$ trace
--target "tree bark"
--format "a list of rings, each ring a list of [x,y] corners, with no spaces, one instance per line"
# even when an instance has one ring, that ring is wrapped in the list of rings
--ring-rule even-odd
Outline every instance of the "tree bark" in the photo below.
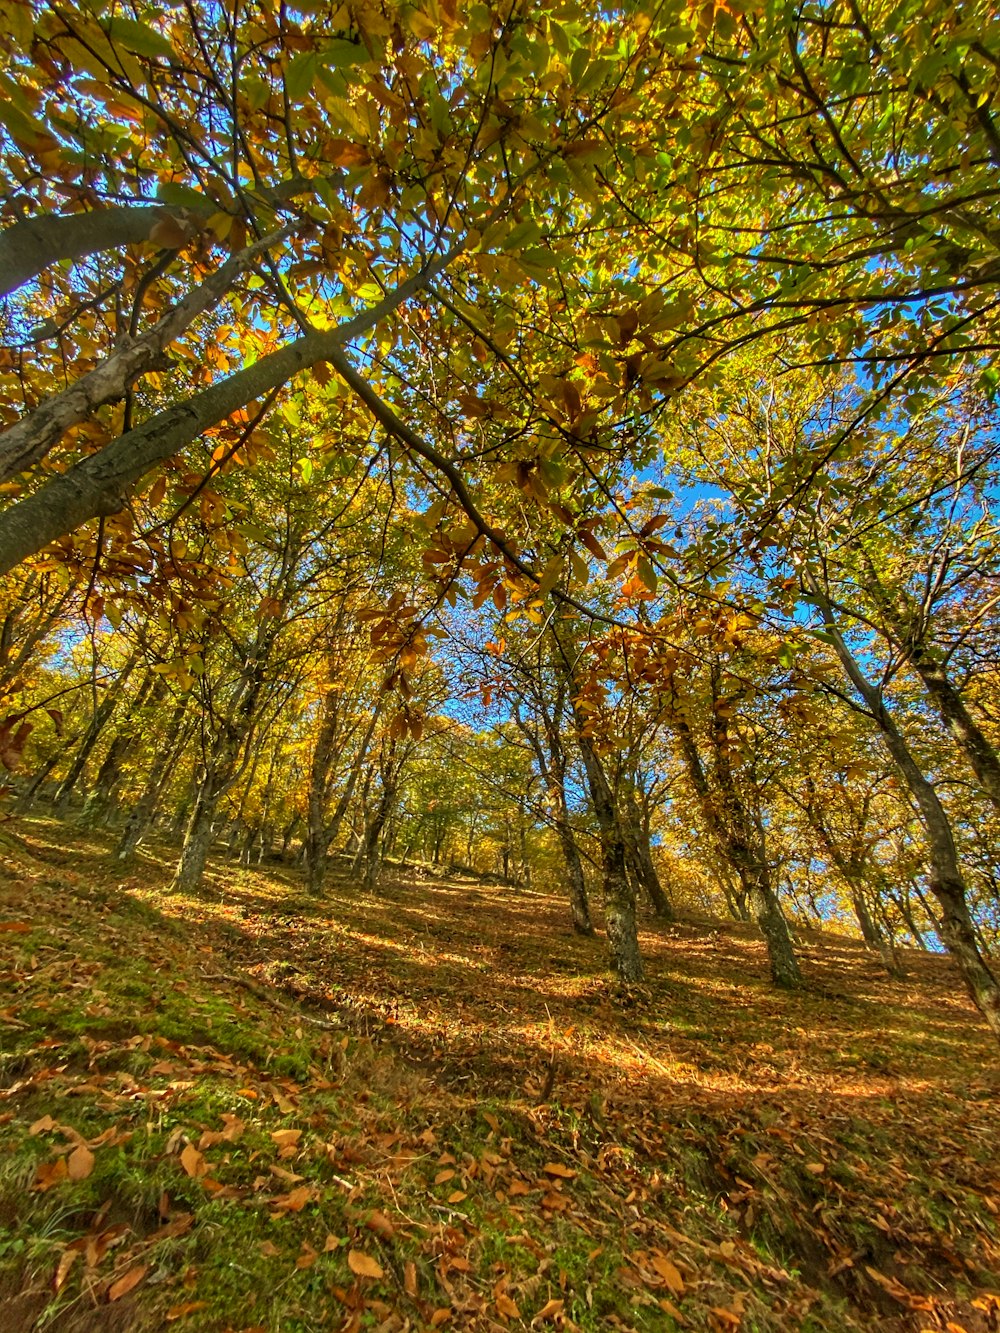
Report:
[[[620,803],[619,808],[629,869],[636,885],[647,897],[656,917],[665,922],[675,921],[675,915],[672,905],[664,890],[652,858],[649,836],[644,823],[638,800],[633,791],[629,792]]]
[[[574,706],[578,742],[583,759],[594,812],[599,827],[602,855],[603,887],[606,928],[614,969],[625,984],[640,984],[645,977],[637,935],[635,898],[627,872],[626,850],[611,788],[592,740],[585,732],[583,720]]]
[[[881,692],[868,681],[838,629],[829,600],[825,598],[813,580],[810,588],[823,615],[824,625],[847,677],[866,705],[878,727],[888,751],[912,795],[924,828],[928,852],[928,886],[940,909],[938,931],[946,947],[955,959],[970,994],[996,1038],[1000,1041],[1000,986],[979,950],[953,834],[947,814],[932,783],[923,774],[882,698]]]
[[[1000,812],[1000,758],[987,737],[969,711],[961,694],[948,677],[944,667],[932,661],[923,653],[911,653],[911,660],[946,727],[967,759],[984,793],[996,809]]]
[[[787,924],[771,884],[767,866],[754,852],[746,818],[728,765],[716,751],[716,768],[722,790],[721,808],[714,798],[693,734],[685,718],[677,714],[673,726],[691,783],[700,804],[710,838],[738,878],[743,894],[764,937],[767,948],[772,979],[778,985],[790,988],[800,986],[802,979]]]

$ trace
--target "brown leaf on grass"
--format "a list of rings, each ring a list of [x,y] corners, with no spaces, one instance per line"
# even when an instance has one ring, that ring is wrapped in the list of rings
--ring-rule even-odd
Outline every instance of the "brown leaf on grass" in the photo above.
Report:
[[[142,1281],[149,1269],[149,1265],[137,1265],[112,1284],[108,1290],[107,1296],[108,1302],[114,1302],[131,1292]]]
[[[31,923],[22,922],[0,922],[0,933],[29,933],[32,929]]]
[[[313,1266],[318,1257],[318,1252],[311,1246],[307,1242],[303,1241],[302,1246],[302,1251],[296,1259],[295,1265],[297,1270],[305,1270]]]
[[[371,1230],[387,1238],[391,1237],[395,1232],[395,1228],[386,1215],[378,1210],[373,1210],[364,1223]]]
[[[172,1322],[186,1317],[208,1306],[209,1302],[204,1300],[196,1300],[187,1302],[172,1307],[168,1310],[165,1317],[168,1322]]]
[[[418,1281],[416,1267],[415,1263],[411,1259],[404,1264],[404,1289],[411,1298],[416,1299],[418,1295]]]
[[[205,1158],[192,1144],[188,1144],[180,1154],[180,1162],[183,1169],[189,1177],[194,1178],[207,1174],[209,1168]]]
[[[514,1300],[504,1293],[498,1293],[495,1297],[495,1302],[498,1313],[505,1318],[520,1318],[520,1311]]]
[[[31,1189],[41,1192],[44,1192],[68,1177],[67,1163],[65,1158],[60,1158],[54,1162],[48,1163],[42,1163],[38,1166]]]
[[[53,1290],[58,1293],[65,1282],[70,1270],[80,1254],[80,1250],[76,1248],[67,1248],[61,1256],[53,1282]]]
[[[574,1170],[567,1167],[559,1163],[553,1162],[546,1164],[543,1168],[543,1172],[551,1176],[560,1177],[566,1179],[574,1179],[578,1173]]]
[[[653,1255],[650,1260],[651,1267],[663,1280],[674,1294],[678,1297],[684,1295],[685,1285],[684,1280],[680,1272],[670,1259],[663,1255]]]
[[[29,1128],[29,1135],[34,1136],[58,1128],[58,1123],[49,1115],[45,1115],[33,1123]]]
[[[440,1307],[433,1312],[430,1319],[431,1326],[435,1328],[441,1327],[445,1323],[452,1318],[452,1312],[450,1308],[446,1307]]]
[[[310,1185],[302,1185],[281,1196],[277,1197],[273,1202],[277,1208],[283,1211],[299,1212],[317,1195],[314,1187]]]
[[[74,1181],[80,1181],[86,1179],[92,1173],[95,1161],[95,1155],[84,1145],[80,1145],[69,1155],[67,1163],[67,1173],[69,1178]]]
[[[555,1320],[557,1316],[561,1315],[564,1309],[565,1302],[561,1299],[550,1299],[536,1314],[531,1321],[531,1326],[533,1327],[543,1322]]]
[[[358,1276],[377,1280],[384,1277],[384,1270],[375,1259],[359,1250],[352,1249],[348,1251],[347,1259],[349,1268]]]

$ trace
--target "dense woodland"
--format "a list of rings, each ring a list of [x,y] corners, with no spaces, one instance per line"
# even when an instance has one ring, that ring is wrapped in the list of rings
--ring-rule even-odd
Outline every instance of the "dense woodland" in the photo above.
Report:
[[[213,846],[247,865],[285,860],[319,897],[334,865],[373,890],[388,866],[457,867],[563,893],[576,930],[589,934],[598,902],[615,970],[629,985],[643,981],[636,912],[757,922],[777,985],[799,985],[795,930],[814,921],[859,934],[896,974],[902,945],[950,952],[987,1025],[1000,1037],[998,822],[1000,811],[997,475],[998,27],[990,4],[666,5],[325,3],[41,4],[3,0],[2,351],[0,355],[0,691],[7,814],[44,810],[114,832],[126,863],[155,829],[177,840],[176,888],[196,890]]]
[[[1000,1333],[1000,859],[1000,17],[992,0],[530,0],[0,0],[0,1329],[5,1333],[501,1333],[514,1327],[577,1333]]]

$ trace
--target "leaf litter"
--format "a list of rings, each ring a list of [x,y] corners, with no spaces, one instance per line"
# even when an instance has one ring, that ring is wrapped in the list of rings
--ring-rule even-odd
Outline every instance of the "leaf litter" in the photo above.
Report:
[[[288,870],[245,872],[217,860],[199,898],[168,894],[168,873],[151,853],[123,884],[99,838],[32,820],[14,852],[3,848],[3,914],[30,927],[10,933],[4,952],[0,1102],[0,1327],[90,1330],[102,1310],[122,1329],[289,1330],[558,1329],[958,1330],[992,1333],[1000,1328],[1000,1173],[994,1057],[964,1000],[954,998],[946,959],[913,954],[907,983],[888,981],[863,949],[831,934],[809,941],[810,989],[788,996],[768,987],[763,949],[748,929],[697,922],[644,929],[649,987],[624,993],[609,980],[600,943],[573,937],[561,901],[474,882],[396,878],[371,896],[337,880],[322,903],[306,901]],[[74,851],[54,868],[51,848]]]

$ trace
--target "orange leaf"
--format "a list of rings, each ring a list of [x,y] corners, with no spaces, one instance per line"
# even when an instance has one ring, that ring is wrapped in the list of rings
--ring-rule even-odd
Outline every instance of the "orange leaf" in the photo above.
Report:
[[[32,929],[31,923],[19,922],[0,922],[0,932],[9,933],[29,933]]]
[[[204,1156],[192,1145],[188,1144],[180,1155],[180,1163],[186,1174],[193,1178],[206,1174],[209,1168]]]
[[[365,1224],[368,1228],[377,1233],[386,1237],[390,1237],[395,1233],[395,1228],[385,1214],[375,1209],[367,1219]]]
[[[314,1188],[309,1185],[303,1185],[276,1199],[275,1203],[280,1209],[299,1213],[314,1196]]]
[[[415,1263],[412,1261],[407,1261],[404,1266],[404,1288],[406,1292],[410,1297],[415,1299],[418,1294],[418,1281]]]
[[[545,1165],[543,1169],[546,1174],[567,1179],[573,1179],[577,1174],[577,1172],[559,1163],[552,1162]]]
[[[499,1293],[495,1298],[495,1302],[498,1313],[505,1318],[520,1318],[520,1311],[514,1300],[504,1293]]]
[[[33,1123],[29,1128],[29,1135],[34,1136],[40,1133],[54,1129],[58,1127],[57,1122],[49,1115],[45,1115]]]
[[[54,1279],[53,1288],[57,1293],[62,1288],[73,1264],[79,1256],[80,1252],[78,1249],[67,1249],[61,1256]]]
[[[540,1321],[553,1320],[563,1312],[565,1302],[560,1299],[550,1299],[538,1312],[531,1321],[532,1326],[536,1325]]]
[[[68,1175],[71,1180],[78,1181],[85,1179],[92,1173],[95,1160],[94,1154],[84,1145],[78,1145],[69,1156],[67,1164]]]
[[[441,1326],[451,1318],[452,1312],[450,1308],[442,1307],[435,1310],[431,1316],[430,1322],[432,1327],[436,1328]]]
[[[171,1322],[183,1318],[206,1307],[209,1303],[204,1300],[196,1300],[187,1302],[170,1308],[166,1314],[166,1321]]]
[[[384,1276],[384,1271],[375,1259],[361,1251],[352,1249],[348,1251],[347,1259],[349,1268],[358,1276],[378,1280]]]
[[[134,1289],[142,1280],[148,1271],[149,1265],[138,1265],[130,1270],[122,1277],[112,1284],[108,1291],[108,1301],[112,1302],[119,1299]]]
[[[60,1158],[52,1163],[43,1163],[38,1166],[32,1188],[41,1191],[45,1191],[62,1180],[67,1179],[68,1171],[66,1158]]]
[[[651,1258],[651,1265],[658,1275],[662,1278],[673,1293],[678,1296],[684,1295],[685,1285],[682,1275],[669,1258],[661,1255],[656,1255]]]

